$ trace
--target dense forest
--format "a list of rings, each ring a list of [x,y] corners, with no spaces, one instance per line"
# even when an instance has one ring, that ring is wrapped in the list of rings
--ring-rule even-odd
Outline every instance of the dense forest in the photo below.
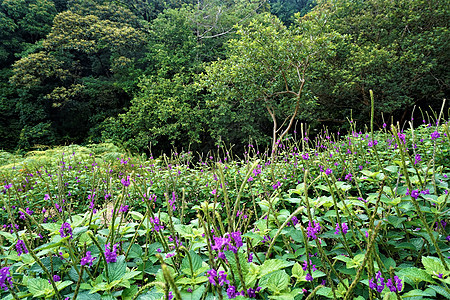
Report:
[[[410,119],[412,110],[418,115],[430,107],[436,111],[449,95],[450,61],[450,2],[446,0],[251,0],[126,0],[1,0],[0,8],[0,149],[25,150],[61,144],[112,141],[134,152],[166,151],[174,147],[202,151],[220,143],[235,144],[253,142],[263,145],[274,145],[278,139],[293,135],[303,121],[313,128],[341,126],[350,118],[363,127],[370,113],[370,89],[375,93],[375,125]]]

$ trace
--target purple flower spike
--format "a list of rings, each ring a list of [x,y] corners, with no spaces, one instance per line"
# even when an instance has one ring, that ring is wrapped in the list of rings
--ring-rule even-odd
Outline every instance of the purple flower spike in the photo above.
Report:
[[[12,288],[12,278],[9,269],[9,267],[4,267],[0,269],[0,289],[1,289],[7,292],[8,288]]]
[[[87,265],[91,266],[93,265],[93,261],[97,258],[91,256],[91,251],[87,251],[86,254],[86,256],[82,258],[80,264],[83,266]]]
[[[63,223],[59,231],[61,236],[61,237],[65,238],[64,237],[70,236],[70,238],[73,238],[71,225],[70,224],[66,222],[67,223]]]
[[[436,132],[431,133],[431,139],[434,140],[440,138],[440,135],[438,131],[434,131]]]
[[[317,239],[317,234],[321,231],[321,227],[319,223],[314,221],[313,220],[314,225],[313,223],[312,225],[310,221],[307,228],[307,236],[308,238]]]
[[[118,244],[113,245],[113,247],[114,248],[110,249],[110,244],[109,242],[106,246],[105,244],[105,255],[106,261],[107,263],[116,262],[117,260],[117,248]]]
[[[27,249],[25,244],[23,240],[18,240],[15,246],[16,248],[16,250],[19,257],[21,254],[25,254],[28,253],[28,249]]]

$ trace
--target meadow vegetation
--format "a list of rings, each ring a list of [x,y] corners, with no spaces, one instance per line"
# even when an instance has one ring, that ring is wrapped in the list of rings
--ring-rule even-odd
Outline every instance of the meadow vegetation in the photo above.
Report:
[[[414,128],[388,124],[380,131],[352,131],[346,135],[325,130],[313,137],[306,129],[277,142],[277,152],[265,151],[252,144],[246,145],[244,157],[238,158],[222,144],[203,157],[187,151],[159,157],[131,156],[110,144],[59,147],[45,151],[34,151],[22,157],[5,156],[0,169],[2,185],[0,218],[1,260],[0,282],[2,299],[54,298],[59,299],[393,299],[442,299],[450,297],[450,246],[448,198],[450,135],[448,121],[424,119],[423,124]]]

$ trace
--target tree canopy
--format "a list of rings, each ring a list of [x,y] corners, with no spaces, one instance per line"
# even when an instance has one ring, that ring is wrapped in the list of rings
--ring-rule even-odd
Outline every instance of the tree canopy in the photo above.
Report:
[[[7,0],[0,3],[0,147],[10,149],[27,149],[44,145],[112,140],[134,151],[148,151],[149,145],[159,151],[167,151],[173,146],[200,150],[208,149],[219,141],[232,144],[245,143],[250,139],[274,147],[278,139],[294,134],[297,122],[307,122],[311,126],[338,125],[351,116],[363,126],[369,114],[369,90],[374,90],[376,121],[381,127],[384,119],[404,120],[416,104],[424,110],[431,106],[436,110],[449,94],[449,32],[450,2],[442,0],[395,0],[317,0],[259,0],[255,1],[233,0],[108,1],[103,0]]]

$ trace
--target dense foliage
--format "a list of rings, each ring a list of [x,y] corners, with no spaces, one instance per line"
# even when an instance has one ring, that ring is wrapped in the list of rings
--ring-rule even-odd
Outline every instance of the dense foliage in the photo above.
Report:
[[[22,157],[0,152],[1,201],[0,220],[3,226],[0,231],[0,298],[5,299],[197,299],[442,299],[450,297],[450,239],[448,219],[450,139],[449,124],[432,121],[414,129],[403,130],[394,126],[379,132],[359,132],[354,129],[346,136],[333,135],[323,130],[315,139],[305,133],[296,140],[282,139],[275,157],[248,144],[244,160],[235,159],[230,150],[222,147],[200,159],[194,159],[191,152],[177,153],[160,158],[130,157],[111,144],[63,147],[44,151],[33,151]]]
[[[223,141],[229,144],[244,145],[250,138],[264,146],[287,134],[293,134],[297,122],[309,122],[314,129],[325,125],[342,125],[351,114],[363,126],[369,111],[369,88],[376,94],[375,123],[380,126],[387,119],[404,120],[416,104],[426,111],[429,105],[436,109],[449,94],[449,26],[450,3],[443,0],[419,0],[321,1],[293,0],[248,1],[242,0],[167,1],[43,0],[6,0],[0,3],[0,147],[4,149],[38,149],[48,145],[113,141],[134,152],[167,151],[174,145],[181,149],[203,150]]]

